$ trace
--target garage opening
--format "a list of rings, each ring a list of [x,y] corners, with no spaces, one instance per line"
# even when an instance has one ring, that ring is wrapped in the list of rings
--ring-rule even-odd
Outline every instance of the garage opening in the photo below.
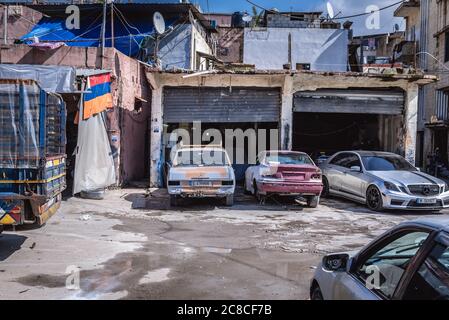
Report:
[[[394,116],[333,113],[295,113],[293,121],[293,150],[308,152],[315,160],[321,155],[331,155],[337,151],[348,150],[365,150],[398,152],[399,143],[397,136],[401,129],[401,116]]]
[[[177,129],[184,129],[188,134],[188,138],[183,138],[182,144],[207,144],[222,145],[229,153],[235,172],[237,180],[243,180],[245,171],[248,166],[256,163],[257,152],[264,151],[271,146],[277,148],[279,140],[278,127],[281,101],[280,88],[224,87],[217,88],[213,87],[165,87],[164,92],[163,107],[164,131],[168,136]],[[173,140],[164,142],[164,157],[166,161],[170,159],[170,152],[173,144]],[[214,136],[209,138],[208,133]],[[167,162],[164,169],[167,170]]]
[[[361,89],[324,89],[315,91],[296,93],[294,99],[293,132],[293,150],[308,152],[316,162],[319,157],[329,156],[336,152],[344,150],[366,150],[395,152],[401,154],[402,135],[404,104],[404,91]]]

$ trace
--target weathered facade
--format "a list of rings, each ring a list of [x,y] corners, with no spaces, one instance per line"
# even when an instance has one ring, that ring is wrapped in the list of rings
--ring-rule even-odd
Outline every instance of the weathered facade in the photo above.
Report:
[[[290,65],[291,69],[301,68],[314,71],[346,71],[348,68],[348,31],[343,29],[298,28],[245,28],[244,41],[244,49],[243,62],[247,64],[252,64],[256,66],[256,69],[267,70],[280,70],[284,68],[284,65]]]
[[[12,44],[23,35],[29,32],[42,17],[41,13],[25,6],[10,4],[12,5],[3,5],[0,9],[0,36],[2,37],[1,42],[3,44]],[[5,33],[5,16],[7,21],[6,25],[7,27]]]
[[[443,166],[448,166],[449,103],[449,79],[448,75],[449,65],[449,38],[447,30],[448,22],[447,14],[448,1],[422,0],[404,2],[396,11],[394,15],[406,18],[406,37],[408,41],[414,43],[416,48],[414,52],[418,68],[438,75],[438,81],[434,83],[424,86],[420,89],[419,96],[418,128],[417,135],[418,142],[417,151],[417,156],[420,165],[432,171],[431,173],[436,174],[433,168],[436,152]]]
[[[278,91],[278,103],[274,98],[273,103],[265,106],[253,102],[253,114],[242,112],[253,101],[241,98],[238,110],[232,102],[224,105],[212,103],[197,111],[198,120],[202,120],[201,111],[211,117],[217,111],[222,117],[213,117],[213,121],[207,118],[201,123],[207,127],[218,128],[222,125],[233,129],[236,119],[231,118],[235,115],[246,124],[244,128],[273,128],[279,130],[278,141],[279,148],[290,150],[300,146],[304,141],[296,141],[295,134],[299,129],[301,118],[324,111],[312,109],[317,106],[299,97],[305,94],[328,92],[328,98],[337,97],[338,90],[355,90],[351,93],[356,96],[362,91],[363,95],[357,97],[364,99],[366,106],[371,105],[370,113],[376,116],[374,128],[382,149],[403,154],[410,162],[415,163],[416,128],[417,122],[418,86],[430,82],[435,78],[428,76],[396,76],[365,75],[353,73],[342,73],[334,74],[311,72],[256,72],[249,73],[225,73],[200,75],[181,73],[147,72],[147,78],[153,90],[152,98],[151,135],[151,185],[160,187],[163,183],[163,173],[167,146],[164,141],[163,136],[172,121],[187,129],[192,129],[191,124],[195,118],[195,114],[184,113],[173,119],[167,118],[166,112],[173,106],[167,106],[167,90],[178,87],[203,92],[202,98],[211,96],[209,101],[214,101],[213,97],[214,91],[216,100],[225,95],[229,101],[241,90],[247,89],[247,93],[257,96],[257,90],[270,91],[275,96]],[[333,108],[328,108],[325,112],[333,115],[342,113],[353,114],[359,102],[354,104],[349,103],[345,105],[334,104]],[[397,109],[388,108],[389,100],[398,104]],[[329,130],[325,126],[314,130]],[[359,113],[367,114],[365,107]],[[395,96],[391,94],[391,90],[398,92]],[[324,104],[327,97],[321,97]],[[379,96],[373,99],[375,92]],[[276,109],[279,115],[274,117]],[[266,126],[269,122],[273,126]]]

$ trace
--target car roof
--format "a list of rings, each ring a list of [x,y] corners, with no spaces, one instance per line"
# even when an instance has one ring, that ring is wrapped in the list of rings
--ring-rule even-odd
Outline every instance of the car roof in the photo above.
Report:
[[[440,217],[422,217],[417,219],[402,223],[402,225],[413,224],[421,225],[436,230],[442,230],[449,233],[449,216],[442,216]]]
[[[280,150],[267,150],[260,153],[262,153],[269,154],[267,153],[271,153],[288,154],[307,154],[304,152],[296,151]]]
[[[349,150],[347,151],[341,151],[344,152],[350,152],[359,154],[361,156],[388,156],[386,155],[394,156],[398,156],[397,154],[389,152],[377,151],[373,151],[355,150]],[[340,151],[339,153],[341,153]]]
[[[183,151],[225,151],[225,149],[221,147],[192,147],[188,146],[186,147],[182,147],[177,150],[178,152]]]

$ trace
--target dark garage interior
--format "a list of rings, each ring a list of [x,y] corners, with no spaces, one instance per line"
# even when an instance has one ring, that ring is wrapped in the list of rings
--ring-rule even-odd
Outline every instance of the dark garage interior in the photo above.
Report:
[[[316,159],[320,154],[331,155],[337,151],[348,150],[379,150],[392,149],[387,147],[385,141],[382,141],[383,116],[374,114],[324,113],[295,112],[293,124],[293,150],[306,152]],[[385,118],[392,118],[392,116],[385,116]]]

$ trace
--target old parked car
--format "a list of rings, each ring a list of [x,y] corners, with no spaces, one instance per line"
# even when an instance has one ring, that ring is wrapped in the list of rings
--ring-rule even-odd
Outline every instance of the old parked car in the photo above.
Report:
[[[403,223],[395,227],[381,236],[365,247],[358,253],[343,253],[326,255],[317,269],[311,283],[310,298],[314,300],[449,300],[449,217],[428,217]]]
[[[224,199],[225,205],[232,206],[234,201],[235,181],[235,175],[226,150],[221,147],[201,146],[184,146],[176,151],[169,169],[167,179],[167,186],[171,205],[176,206],[178,198],[202,198],[207,197]]]
[[[321,171],[306,153],[290,151],[266,151],[260,153],[258,157],[258,162],[256,166],[249,167],[245,173],[245,183],[244,187],[246,192],[253,194],[259,199],[271,195],[300,196],[306,198],[308,206],[313,207],[318,207],[320,196],[322,189]]]
[[[386,209],[424,210],[437,211],[449,207],[449,187],[444,181],[419,171],[402,157],[393,153],[365,151],[345,151],[337,153],[320,166],[323,173],[323,196],[332,195],[343,197],[367,205],[371,210],[378,211]]]

